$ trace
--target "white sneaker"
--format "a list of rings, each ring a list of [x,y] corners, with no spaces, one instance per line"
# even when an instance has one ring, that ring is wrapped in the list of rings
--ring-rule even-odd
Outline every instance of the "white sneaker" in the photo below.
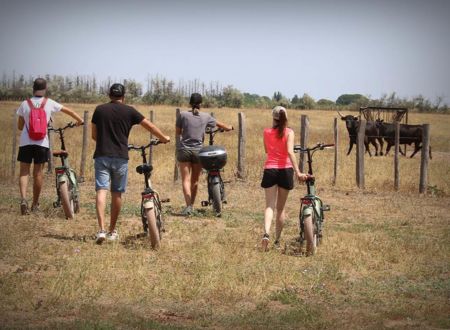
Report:
[[[103,242],[106,238],[106,232],[105,230],[101,230],[96,233],[96,243],[98,244],[102,244]]]
[[[118,236],[117,230],[113,230],[112,232],[107,233],[106,238],[109,241],[115,241],[119,239],[119,234]]]

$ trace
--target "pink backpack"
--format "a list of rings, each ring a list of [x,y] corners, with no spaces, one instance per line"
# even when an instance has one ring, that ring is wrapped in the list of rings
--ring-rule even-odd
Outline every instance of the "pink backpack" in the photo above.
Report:
[[[44,98],[39,108],[35,108],[33,104],[30,99],[26,99],[30,108],[28,134],[31,140],[40,140],[44,139],[47,134],[47,120],[46,113],[44,109],[45,105],[47,101],[47,98]]]

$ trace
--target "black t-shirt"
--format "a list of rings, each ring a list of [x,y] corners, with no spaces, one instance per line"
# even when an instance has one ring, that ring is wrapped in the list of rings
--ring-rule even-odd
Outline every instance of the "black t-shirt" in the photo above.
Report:
[[[128,159],[128,139],[130,131],[133,125],[140,124],[145,117],[134,108],[130,106],[120,103],[110,102],[96,107],[91,122],[96,125],[97,133],[96,147],[93,158],[102,157],[102,156]]]

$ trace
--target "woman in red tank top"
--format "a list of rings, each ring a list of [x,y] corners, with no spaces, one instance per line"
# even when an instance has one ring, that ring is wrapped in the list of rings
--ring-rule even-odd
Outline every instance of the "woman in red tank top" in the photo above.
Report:
[[[263,251],[268,251],[269,234],[275,208],[277,212],[276,217],[275,247],[279,247],[279,241],[283,227],[285,218],[285,205],[289,192],[294,187],[293,172],[300,181],[305,181],[308,175],[300,172],[298,168],[293,148],[294,144],[294,134],[293,130],[287,127],[287,112],[285,108],[281,106],[276,106],[272,111],[273,123],[272,127],[264,129],[264,146],[267,157],[264,166],[264,172],[261,185],[265,190],[265,195],[266,205],[264,215],[264,234],[261,243]]]

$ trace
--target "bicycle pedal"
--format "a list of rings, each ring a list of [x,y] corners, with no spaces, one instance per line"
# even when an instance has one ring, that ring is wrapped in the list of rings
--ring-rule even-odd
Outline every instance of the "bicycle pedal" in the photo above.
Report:
[[[323,205],[322,208],[323,211],[330,211],[330,205]]]
[[[201,201],[201,206],[203,207],[207,207],[209,204],[209,202],[207,201]]]

